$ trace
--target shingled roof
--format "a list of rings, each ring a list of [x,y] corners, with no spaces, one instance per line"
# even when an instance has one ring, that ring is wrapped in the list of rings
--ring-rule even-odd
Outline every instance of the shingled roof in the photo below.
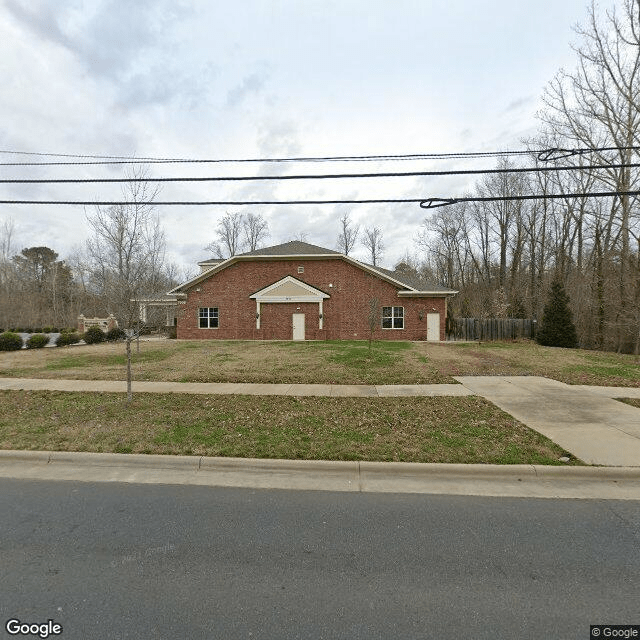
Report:
[[[258,249],[238,255],[247,256],[286,256],[309,255],[326,255],[330,254],[341,255],[339,252],[321,247],[301,241],[293,240],[279,245]]]
[[[367,265],[367,266],[380,272],[394,279],[411,288],[421,291],[443,292],[444,293],[448,292],[451,293],[451,289],[439,285],[435,285],[423,279],[418,275],[405,272],[406,271],[389,270],[377,266]]]
[[[302,241],[294,240],[281,244],[262,248],[236,255],[229,259],[223,260],[216,258],[198,263],[202,267],[211,269],[234,261],[256,257],[293,257],[316,256],[341,257],[367,270],[376,272],[384,278],[391,279],[415,293],[424,292],[447,294],[453,294],[458,292],[425,281],[416,274],[412,274],[405,271],[389,270],[358,261],[337,251],[325,248]],[[188,285],[207,277],[207,271],[185,284],[175,288],[172,292],[181,292],[184,286]]]

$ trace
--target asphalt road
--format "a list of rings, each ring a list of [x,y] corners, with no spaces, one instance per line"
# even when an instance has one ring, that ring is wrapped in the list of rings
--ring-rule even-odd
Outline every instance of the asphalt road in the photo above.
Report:
[[[589,639],[589,624],[640,624],[640,502],[496,498],[455,496],[333,493],[105,483],[85,483],[0,479],[0,576],[2,637],[10,637],[4,625],[12,617],[24,623],[43,623],[50,619],[63,626],[61,639],[211,639],[364,638]]]

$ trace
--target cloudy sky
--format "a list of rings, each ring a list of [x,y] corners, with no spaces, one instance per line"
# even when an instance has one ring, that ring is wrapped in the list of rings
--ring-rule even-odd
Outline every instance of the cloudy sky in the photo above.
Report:
[[[257,0],[0,0],[0,150],[92,155],[222,159],[431,153],[520,149],[522,139],[535,134],[542,90],[562,66],[570,71],[575,65],[573,25],[586,19],[588,0]],[[269,222],[271,245],[286,241],[302,233],[313,243],[335,249],[339,218],[347,211],[360,226],[380,226],[386,248],[382,264],[392,266],[406,251],[415,252],[413,239],[426,213],[416,205],[377,205],[200,207],[159,207],[159,213],[167,235],[169,259],[188,266],[210,255],[203,247],[214,239],[217,220],[228,211],[262,213]],[[162,188],[161,200],[216,200],[393,198],[461,195],[470,184],[457,178],[197,184],[170,184]],[[64,257],[88,235],[84,207],[1,205],[0,220],[12,218],[16,228],[16,249],[47,244]],[[439,169],[446,165],[424,161],[384,163],[150,165],[150,175],[158,177]],[[94,201],[120,198],[119,185],[0,185],[0,199],[69,199]],[[1,167],[4,177],[122,177],[125,167]],[[1,153],[0,162],[39,159]],[[493,166],[493,162],[476,160],[463,168]],[[366,260],[366,251],[360,247],[353,255]]]

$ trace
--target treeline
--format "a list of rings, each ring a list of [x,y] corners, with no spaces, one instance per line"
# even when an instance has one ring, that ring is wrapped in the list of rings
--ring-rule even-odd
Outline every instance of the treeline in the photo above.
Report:
[[[591,197],[586,194],[602,192],[628,193],[640,189],[640,172],[637,166],[640,131],[640,5],[634,0],[624,0],[621,10],[601,18],[592,5],[587,26],[577,30],[583,44],[577,49],[579,64],[574,74],[560,72],[545,91],[540,135],[528,143],[531,149],[559,148],[546,163],[536,159],[536,165],[553,171],[486,174],[476,185],[468,198],[506,198],[502,200],[464,202],[436,209],[424,222],[417,240],[427,257],[421,267],[426,276],[461,292],[451,302],[452,313],[459,317],[524,317],[541,319],[551,280],[559,275],[568,294],[581,346],[638,353],[640,346],[640,205],[637,195],[619,195],[612,197]],[[509,198],[531,195],[560,195],[557,199],[514,200]],[[500,160],[497,169],[515,168],[508,160]],[[604,149],[575,155],[571,149]]]
[[[165,235],[153,206],[154,193],[149,193],[147,183],[131,183],[129,187],[130,205],[99,208],[86,217],[91,233],[86,245],[64,260],[55,250],[46,246],[25,248],[19,251],[14,248],[14,225],[9,219],[0,224],[0,329],[34,329],[76,327],[78,315],[105,317],[112,313],[123,329],[139,325],[139,299],[165,292],[177,284],[177,268],[165,261]],[[153,324],[154,318],[149,316],[147,322]]]

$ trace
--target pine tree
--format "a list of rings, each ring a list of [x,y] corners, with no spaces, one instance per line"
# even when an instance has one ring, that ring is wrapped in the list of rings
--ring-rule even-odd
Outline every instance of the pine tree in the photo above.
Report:
[[[549,299],[544,309],[541,327],[536,336],[537,341],[540,345],[573,348],[578,346],[577,334],[569,304],[569,298],[564,289],[562,282],[557,276],[551,284]]]

